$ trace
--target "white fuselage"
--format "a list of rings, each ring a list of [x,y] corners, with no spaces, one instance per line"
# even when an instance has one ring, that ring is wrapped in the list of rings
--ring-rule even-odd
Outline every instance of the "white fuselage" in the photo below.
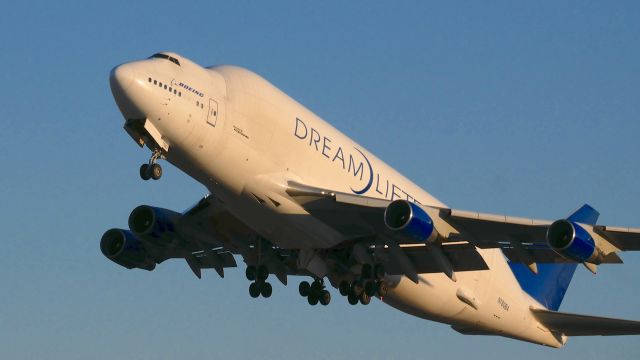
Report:
[[[247,70],[231,66],[204,68],[180,56],[171,54],[180,60],[180,66],[164,59],[151,59],[124,64],[113,70],[112,77],[119,85],[120,93],[113,93],[126,119],[148,119],[157,135],[154,141],[166,148],[167,160],[200,182],[225,203],[229,211],[258,233],[281,248],[298,249],[330,248],[344,241],[344,236],[307,214],[304,209],[290,199],[285,192],[289,180],[322,188],[390,200],[401,198],[432,206],[445,205],[326,122],[259,76]],[[543,307],[523,292],[499,249],[478,249],[490,270],[458,272],[455,282],[442,273],[422,274],[417,284],[403,276],[389,276],[390,291],[383,301],[400,310],[419,317],[453,325],[458,331],[501,335],[555,347],[562,346],[566,339],[551,333],[530,314],[529,307]],[[477,309],[460,300],[461,296],[472,301]]]

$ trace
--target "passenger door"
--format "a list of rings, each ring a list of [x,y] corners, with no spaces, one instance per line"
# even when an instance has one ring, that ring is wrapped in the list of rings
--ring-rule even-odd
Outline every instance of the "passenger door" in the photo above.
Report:
[[[218,114],[218,104],[215,100],[211,99],[209,99],[209,108],[207,116],[207,123],[214,127],[216,126]]]

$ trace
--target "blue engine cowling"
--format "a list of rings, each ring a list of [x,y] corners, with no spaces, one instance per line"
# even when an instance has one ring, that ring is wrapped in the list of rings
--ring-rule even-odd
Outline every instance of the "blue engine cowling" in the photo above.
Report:
[[[404,200],[395,200],[388,205],[385,211],[384,216],[385,225],[391,230],[398,233],[408,241],[417,243],[433,241],[438,236],[432,220],[426,212],[421,207],[414,203]]]
[[[134,234],[150,240],[157,240],[166,242],[170,241],[175,231],[175,225],[182,215],[176,212],[166,209],[153,207],[146,205],[142,205],[135,208],[130,215],[128,222],[131,230]]]
[[[578,262],[583,262],[591,260],[594,256],[597,248],[594,239],[586,230],[576,223],[568,220],[558,220],[551,224],[547,231],[546,237],[548,245],[558,254],[570,260]]]
[[[108,258],[118,264],[129,269],[134,268],[139,268],[151,271],[155,268],[155,261],[150,258],[141,240],[129,231],[115,228],[105,232],[101,239],[100,246],[102,253]]]

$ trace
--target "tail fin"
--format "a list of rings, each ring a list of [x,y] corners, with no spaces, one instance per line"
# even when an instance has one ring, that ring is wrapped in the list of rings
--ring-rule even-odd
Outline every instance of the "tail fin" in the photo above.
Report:
[[[558,310],[570,283],[577,266],[575,263],[551,264],[538,264],[538,274],[533,274],[525,264],[510,262],[509,265],[522,289],[548,309],[556,311]],[[585,204],[580,208],[570,215],[567,219],[571,221],[595,225],[600,214],[589,205]]]

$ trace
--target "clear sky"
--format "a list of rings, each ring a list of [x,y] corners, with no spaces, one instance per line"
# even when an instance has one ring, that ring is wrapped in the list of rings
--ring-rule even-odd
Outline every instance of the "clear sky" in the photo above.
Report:
[[[207,190],[169,165],[161,182],[141,182],[137,166],[148,159],[149,151],[139,149],[122,129],[123,120],[114,103],[107,82],[111,67],[162,50],[175,51],[203,65],[236,64],[256,71],[452,207],[546,219],[560,218],[587,201],[602,213],[600,223],[640,227],[640,164],[636,158],[640,152],[640,3],[633,1],[444,2],[300,1],[283,2],[153,1],[5,1],[0,12],[0,205],[0,358],[137,359],[205,358],[280,358],[285,359],[382,358],[602,359],[637,359],[640,354],[640,337],[572,338],[562,351],[501,338],[462,336],[443,325],[414,318],[375,300],[368,306],[351,306],[337,295],[328,307],[311,307],[297,293],[298,278],[288,288],[276,283],[270,300],[249,298],[243,266],[222,280],[211,270],[198,281],[183,261],[169,261],[152,272],[127,270],[103,258],[98,247],[102,233],[110,227],[125,227],[130,210],[142,203],[182,210],[198,200]],[[640,254],[624,254],[625,266],[602,266],[597,277],[580,267],[560,310],[640,320]]]

